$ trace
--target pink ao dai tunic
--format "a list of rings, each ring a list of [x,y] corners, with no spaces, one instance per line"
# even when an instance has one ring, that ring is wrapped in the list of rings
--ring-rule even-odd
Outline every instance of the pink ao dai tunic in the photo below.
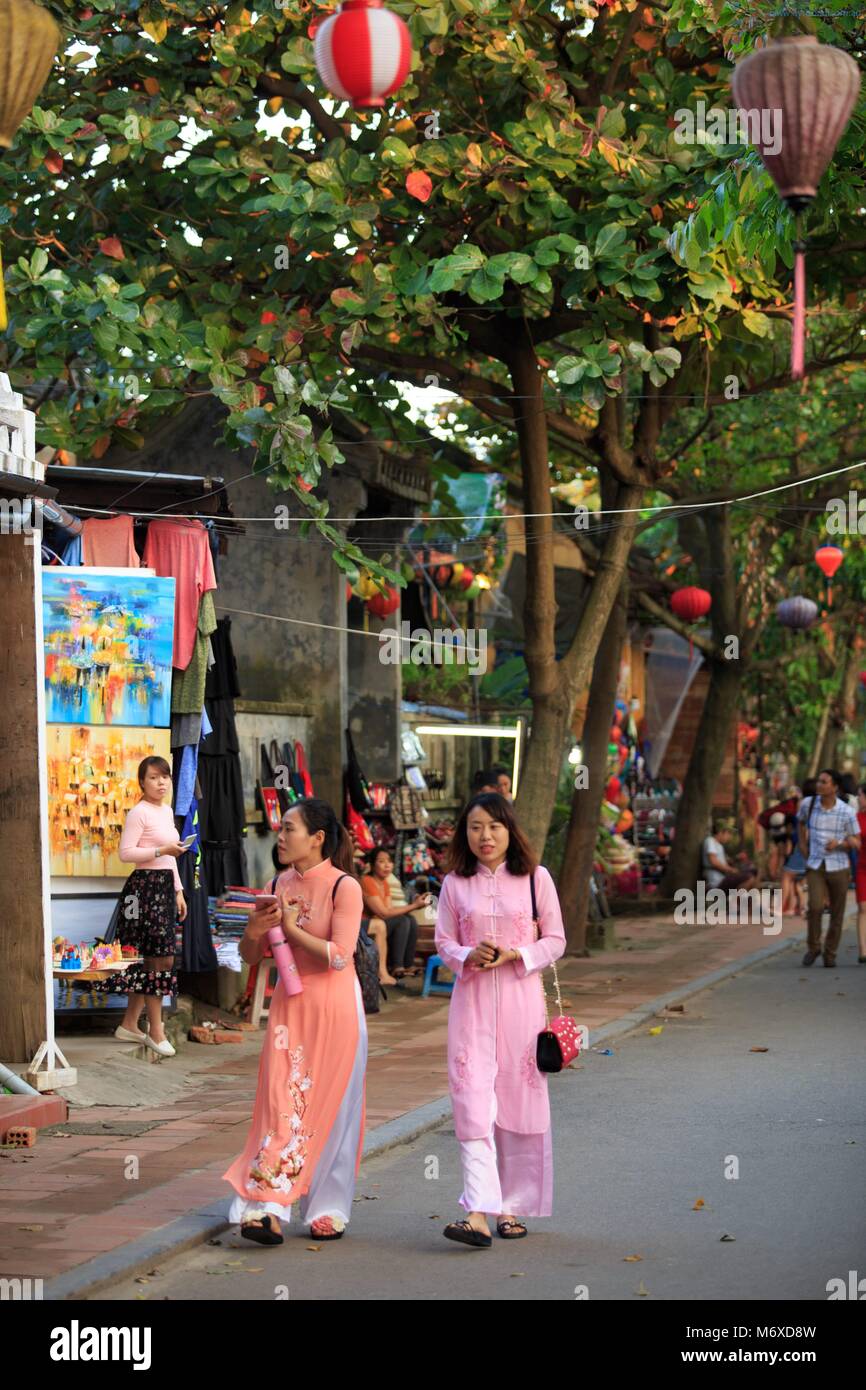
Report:
[[[436,948],[456,979],[449,1012],[448,1069],[457,1140],[485,1139],[494,1127],[517,1134],[545,1134],[551,1129],[547,1077],[536,1068],[537,1034],[544,1028],[546,1015],[540,971],[564,954],[565,937],[558,897],[549,872],[542,866],[535,871],[538,932],[532,917],[530,876],[513,876],[504,863],[493,872],[480,863],[471,877],[447,874],[442,886],[436,925]],[[485,939],[504,948],[520,950],[520,959],[486,971],[465,963],[472,949]]]

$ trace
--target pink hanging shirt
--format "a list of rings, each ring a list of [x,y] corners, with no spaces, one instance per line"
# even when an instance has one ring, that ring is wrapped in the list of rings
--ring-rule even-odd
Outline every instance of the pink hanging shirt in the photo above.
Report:
[[[156,519],[150,522],[144,553],[144,565],[155,570],[158,576],[175,578],[175,618],[173,667],[185,671],[192,657],[202,594],[217,587],[207,530],[200,522],[193,520]]]

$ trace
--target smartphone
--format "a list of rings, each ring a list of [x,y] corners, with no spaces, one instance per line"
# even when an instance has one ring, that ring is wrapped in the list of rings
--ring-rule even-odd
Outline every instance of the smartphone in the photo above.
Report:
[[[196,835],[192,834],[180,842],[180,849],[187,850],[195,843]]]
[[[260,911],[265,910],[277,904],[279,900],[274,894],[260,894],[256,896],[255,905],[255,910]]]

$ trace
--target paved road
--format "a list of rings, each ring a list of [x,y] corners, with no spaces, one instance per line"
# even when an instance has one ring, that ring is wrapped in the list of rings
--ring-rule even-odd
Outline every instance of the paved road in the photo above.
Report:
[[[852,933],[847,932],[837,969],[801,969],[799,951],[786,952],[689,1000],[683,1018],[665,1020],[661,1036],[649,1036],[648,1026],[615,1046],[615,1056],[587,1053],[580,1069],[552,1079],[556,1171],[554,1219],[534,1224],[531,1238],[475,1252],[444,1241],[440,1228],[458,1214],[458,1148],[450,1125],[364,1166],[349,1236],[314,1250],[297,1228],[277,1250],[254,1247],[234,1234],[166,1262],[146,1284],[127,1281],[97,1298],[257,1300],[280,1296],[303,1300],[428,1299],[571,1300],[583,1285],[590,1299],[825,1300],[827,1280],[855,1270],[866,1276],[866,1027],[866,967],[857,965]],[[725,1178],[732,1157],[739,1162],[739,1178]]]

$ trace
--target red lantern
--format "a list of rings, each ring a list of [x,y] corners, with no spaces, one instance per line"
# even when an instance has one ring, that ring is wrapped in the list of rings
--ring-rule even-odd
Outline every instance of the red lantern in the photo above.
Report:
[[[684,622],[694,622],[705,616],[710,610],[712,601],[710,592],[694,586],[688,586],[674,592],[670,599],[670,605],[674,614]],[[691,659],[693,652],[692,640],[690,635],[689,640],[689,654]]]
[[[676,591],[671,595],[670,604],[673,613],[683,621],[690,622],[695,621],[705,616],[710,610],[712,601],[710,593],[705,590],[692,586],[688,586]]]
[[[830,581],[843,562],[844,554],[840,548],[832,545],[826,545],[818,549],[815,554],[815,559],[828,581],[828,604],[832,606],[832,585]]]
[[[338,13],[319,25],[315,33],[314,52],[316,67],[324,85],[333,96],[350,101],[357,108],[384,107],[385,98],[397,90],[406,78],[411,63],[411,41],[408,28],[404,20],[382,6],[382,0],[343,0]]]
[[[475,581],[476,575],[467,565],[462,571],[458,580],[460,587],[464,590],[468,590]]]
[[[623,732],[621,728],[614,724],[610,731],[610,739],[615,743],[619,744],[623,737]]]
[[[378,593],[366,601],[366,607],[370,613],[382,619],[386,618],[400,606],[400,598],[398,590],[392,586],[388,586],[384,593]]]
[[[817,188],[854,109],[861,83],[857,61],[840,49],[819,43],[813,34],[784,37],[754,51],[737,64],[732,75],[732,91],[740,109],[751,112],[777,112],[781,119],[777,149],[757,147],[763,162],[774,181],[779,193],[797,218],[816,196]],[[798,380],[804,376],[805,320],[805,243],[799,239],[799,220],[795,253],[791,377]]]

